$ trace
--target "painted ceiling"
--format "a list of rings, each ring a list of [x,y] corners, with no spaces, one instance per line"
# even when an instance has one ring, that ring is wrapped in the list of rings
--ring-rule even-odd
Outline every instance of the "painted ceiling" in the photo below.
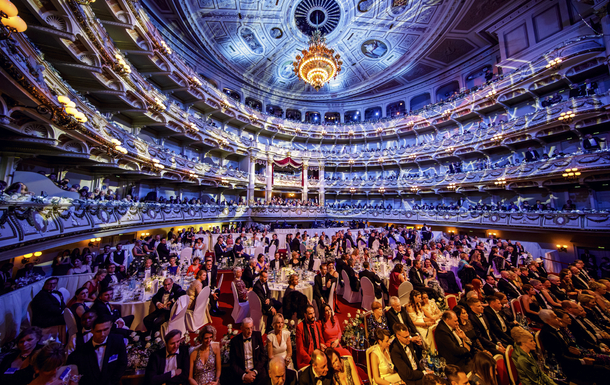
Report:
[[[224,84],[245,90],[247,95],[267,95],[296,100],[329,101],[345,98],[366,97],[397,91],[415,84],[422,79],[441,72],[472,58],[483,50],[495,44],[494,38],[484,31],[497,11],[511,1],[494,0],[236,0],[142,0],[165,35],[198,63],[197,70],[207,78],[224,80]],[[292,63],[296,55],[307,46],[308,34],[317,28],[326,34],[328,45],[340,54],[344,63],[342,73],[318,92],[297,78],[292,71]]]

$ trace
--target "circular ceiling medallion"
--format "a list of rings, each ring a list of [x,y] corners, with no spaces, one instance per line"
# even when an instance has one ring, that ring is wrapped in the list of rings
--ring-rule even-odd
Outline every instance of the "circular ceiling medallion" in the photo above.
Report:
[[[379,59],[385,55],[388,51],[388,47],[387,44],[380,40],[374,39],[370,39],[361,44],[361,49],[362,53],[367,57],[373,59]]]
[[[340,7],[335,0],[302,0],[296,7],[294,14],[297,28],[305,35],[310,36],[318,28],[323,34],[327,35],[335,29],[339,23],[341,15]]]

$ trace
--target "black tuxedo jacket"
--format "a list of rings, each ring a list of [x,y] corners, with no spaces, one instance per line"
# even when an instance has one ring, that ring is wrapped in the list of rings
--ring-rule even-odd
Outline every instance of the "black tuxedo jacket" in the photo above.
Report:
[[[485,284],[483,287],[483,291],[486,296],[489,296],[494,294],[499,291],[497,287],[498,286],[493,287],[487,283],[485,283]]]
[[[157,268],[154,266],[150,266],[151,276],[153,276],[157,274]],[[146,268],[143,264],[138,270],[138,272],[144,274],[146,270]]]
[[[341,283],[342,281],[342,276],[341,272],[347,267],[347,264],[342,259],[338,258],[336,258],[335,261],[335,267],[338,274],[339,280]]]
[[[257,275],[254,270],[250,265],[246,266],[246,267],[243,272],[242,279],[246,285],[247,288],[252,288],[253,286],[254,279],[255,279]]]
[[[270,299],[270,290],[267,283],[263,284],[260,279],[253,285],[253,291],[257,294],[260,299],[262,308],[264,314],[267,314],[270,310],[272,306],[271,302],[268,304],[265,303],[266,299]]]
[[[155,306],[158,302],[162,302],[163,297],[165,294],[169,294],[168,302],[174,303],[180,297],[187,294],[178,284],[173,284],[171,291],[168,293],[163,286],[152,298],[151,301]],[[171,305],[167,310],[169,311],[171,309]]]
[[[281,259],[275,259],[269,262],[271,263],[269,263],[271,270],[280,269],[285,266],[284,259],[280,258]]]
[[[213,265],[212,264],[211,275],[211,280],[210,287],[212,288],[216,288],[218,283],[217,278],[217,272],[218,274],[217,266]],[[209,286],[208,285],[207,272],[203,275],[206,277],[202,282],[203,287]]]
[[[56,292],[62,300],[60,301],[50,292],[44,290],[40,290],[33,299],[30,304],[32,312],[32,325],[45,328],[57,325],[65,325],[63,314],[63,311],[65,307],[65,304],[62,293],[57,291]]]
[[[568,327],[570,331],[573,335],[579,345],[587,349],[592,349],[599,350],[599,345],[596,335],[595,336],[595,331],[591,330],[584,320],[582,318],[573,316],[570,314],[571,319],[572,317],[572,323]]]
[[[157,248],[157,253],[159,258],[168,260],[170,255],[170,252],[167,246],[167,244],[160,243]]]
[[[573,275],[572,278],[572,282],[575,288],[581,290],[589,290],[588,284],[579,276],[575,275]]]
[[[513,325],[504,315],[504,314],[501,310],[498,315],[490,306],[486,306],[484,310],[484,314],[486,315],[489,325],[491,331],[495,337],[499,338],[502,343],[506,346],[514,344],[514,342],[510,334]],[[506,327],[506,331],[502,331],[502,324],[499,318],[501,316]]]
[[[223,257],[224,257],[225,253],[223,250],[223,248],[220,243],[216,243],[216,244],[214,247],[214,251],[216,259],[217,260],[218,260]]]
[[[298,252],[300,255],[300,247],[301,243],[300,240],[295,238],[290,243],[290,248],[291,252],[294,251]]]
[[[166,358],[167,352],[165,348],[159,349],[151,354],[146,369],[144,383],[152,385],[160,385],[165,384],[170,385],[188,385],[190,381],[188,381],[190,365],[190,358],[188,346],[182,345],[179,349],[176,356],[177,368],[181,369],[182,373],[171,378],[171,372],[165,372]],[[212,349],[209,354],[213,354]]]
[[[93,303],[91,307],[91,310],[95,312],[98,316],[107,315],[112,316],[114,321],[118,320],[117,319],[123,317],[118,309],[112,308],[111,304],[112,312],[105,303],[98,299],[96,299]]]
[[[253,331],[252,334],[252,351],[253,369],[258,373],[255,382],[259,383],[264,383],[268,377],[266,368],[268,355],[263,343],[261,332]],[[243,334],[239,334],[230,340],[230,354],[231,370],[234,376],[235,383],[239,384],[243,383],[242,378],[246,371],[245,365],[244,344]]]
[[[404,323],[407,327],[411,336],[418,334],[417,329],[409,315],[405,307],[401,307],[400,315]],[[399,320],[398,313],[393,308],[389,308],[385,313],[387,320],[389,330],[391,334],[394,334],[393,330],[393,326],[398,323],[400,323],[400,318]]]
[[[564,369],[577,369],[581,367],[581,363],[578,356],[574,355],[569,351],[570,343],[562,336],[560,332],[547,324],[545,324],[540,331],[540,340],[546,351],[553,354]]]
[[[526,161],[530,162],[536,160],[540,158],[540,157],[537,151],[535,150],[531,150],[533,151],[527,151],[525,155],[526,155]]]
[[[319,306],[320,304],[319,299],[323,298],[327,303],[329,299],[330,290],[327,286],[322,284],[322,278],[321,274],[317,274],[314,279],[313,294],[315,300],[316,298]],[[326,277],[326,283],[331,282],[332,286],[331,276],[327,273]]]
[[[426,286],[424,282],[424,277],[422,272],[421,271],[414,268],[409,269],[409,280],[412,284],[414,288],[414,289],[421,288],[425,288]],[[419,272],[419,274],[416,273]]]
[[[506,279],[502,278],[498,281],[497,285],[499,290],[505,294],[510,299],[515,299],[519,297],[522,293],[520,292],[518,288],[515,284],[511,285]]]
[[[466,367],[471,356],[471,352],[465,347],[465,342],[462,342],[463,347],[460,347],[458,340],[448,326],[441,320],[438,324],[435,331],[435,339],[439,354],[441,356],[446,360],[447,364],[457,365],[464,370]]]
[[[298,385],[316,385],[315,377],[311,366],[312,365],[308,366],[300,373],[299,378]],[[332,385],[333,381],[330,369],[326,376],[322,377],[321,380],[322,385]],[[288,378],[285,380],[288,381]]]
[[[421,385],[423,382],[424,372],[415,367],[413,367],[402,345],[396,337],[390,347],[390,351],[391,359],[396,371],[402,380],[408,385]],[[410,349],[416,364],[419,362],[419,357],[417,356],[415,351],[410,344],[407,348]]]
[[[484,312],[482,315],[482,319],[486,324],[488,328],[485,328],[478,316],[473,313],[469,313],[469,318],[477,335],[479,340],[484,348],[488,350],[493,349],[495,350],[496,345],[495,341],[500,341],[494,334],[491,328],[491,325]]]
[[[67,364],[73,364],[77,366],[79,370],[79,374],[83,376],[81,380],[83,384],[94,385],[119,385],[127,366],[127,358],[125,345],[121,336],[110,334],[107,339],[107,343],[101,369],[98,364],[96,353],[91,340],[84,344],[76,348],[74,352],[68,357]]]
[[[101,286],[103,289],[107,287],[112,283],[112,279],[110,274],[106,274],[106,276],[101,282]],[[117,269],[117,270],[114,274],[116,277],[118,282],[121,282],[126,277]]]

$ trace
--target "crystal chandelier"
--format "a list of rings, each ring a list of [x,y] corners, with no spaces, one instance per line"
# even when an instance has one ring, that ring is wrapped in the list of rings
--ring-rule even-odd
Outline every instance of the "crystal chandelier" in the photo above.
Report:
[[[309,40],[309,49],[302,51],[303,57],[297,54],[296,59],[293,63],[295,74],[304,81],[314,87],[317,91],[326,83],[340,74],[342,62],[339,54],[334,55],[335,51],[326,47],[326,40],[319,30],[315,30]]]

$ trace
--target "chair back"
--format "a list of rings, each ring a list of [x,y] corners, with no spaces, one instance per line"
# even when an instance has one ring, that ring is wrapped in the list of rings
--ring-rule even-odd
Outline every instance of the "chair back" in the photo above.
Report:
[[[314,271],[318,271],[320,269],[321,263],[322,262],[320,258],[314,258],[314,262],[312,270]]]
[[[372,375],[371,366],[371,356],[373,353],[373,349],[375,348],[375,344],[367,349],[365,354],[366,356],[366,360],[367,374],[370,380],[370,384],[372,385],[376,385],[376,384],[374,380],[374,376]]]
[[[389,240],[389,245],[392,250],[393,250],[397,248],[397,244],[394,238],[392,237],[390,237]]]
[[[220,279],[217,282],[217,287],[220,291],[221,289],[224,278],[225,275],[221,273],[217,273],[220,275]]]
[[[77,333],[77,331],[78,331],[75,317],[70,309],[71,308],[66,307],[63,314],[66,325],[67,331],[67,336],[71,336]]]
[[[205,325],[207,323],[211,321],[207,319],[207,309],[209,301],[210,293],[210,287],[206,285],[200,292],[197,296],[195,300],[195,307],[189,320],[188,319],[187,325],[190,332],[195,332]],[[189,317],[191,314],[191,312],[189,312]]]
[[[432,338],[434,345],[434,351],[438,351],[435,335],[436,333],[437,325],[431,329],[431,330],[433,338]]]
[[[494,356],[495,361],[496,361],[498,385],[510,385],[510,381],[508,372],[506,364],[504,357],[500,354],[498,354]]]
[[[445,298],[447,305],[449,309],[453,309],[458,303],[457,297],[455,295],[451,294],[447,295],[446,294]]]
[[[161,328],[161,335],[165,335],[167,331],[176,329],[181,331],[183,335],[187,332],[185,319],[188,308],[188,299],[189,299],[187,295],[182,295],[174,304],[170,312],[170,317],[169,321],[163,324]]]
[[[193,254],[193,249],[190,247],[186,247],[180,251],[180,260],[183,261],[188,261],[189,265],[191,263]]]
[[[72,296],[71,295],[68,289],[64,287],[61,287],[57,289],[62,295],[63,296],[64,304],[67,304],[70,300]]]
[[[515,299],[511,300],[511,308],[513,313],[513,317],[516,319],[517,314],[521,314],[523,315],[521,304],[521,300],[520,302],[521,297],[517,298],[519,299]]]
[[[300,243],[299,250],[301,257],[305,256],[305,254],[307,250],[306,251],[306,246],[302,243]]]
[[[375,239],[372,244],[372,250],[376,252],[378,251],[379,247],[379,240]]]
[[[274,244],[273,244],[269,247],[269,251],[268,254],[270,258],[274,258],[277,248],[278,247]]]
[[[398,289],[398,296],[400,300],[401,306],[405,306],[408,302],[409,295],[412,290],[413,290],[413,285],[408,281],[404,281],[406,282],[401,283]]]
[[[351,290],[350,280],[345,270],[342,270],[341,274],[344,282],[344,290],[343,297],[347,302],[352,303],[360,302],[361,297],[359,292],[355,292]]]
[[[260,299],[254,291],[250,291],[248,294],[248,301],[250,308],[250,316],[253,320],[254,326],[254,331],[260,331],[263,335],[265,326],[263,321],[262,306]]]
[[[506,346],[505,355],[505,360],[509,376],[510,381],[512,385],[519,385],[519,378],[517,368],[512,358],[514,350],[512,345]]]
[[[254,251],[254,255],[250,257],[257,258],[259,254],[264,254],[264,246],[257,246],[259,247],[255,247]]]
[[[234,282],[231,282],[231,287],[233,295],[234,302],[233,309],[231,315],[235,323],[241,323],[243,319],[249,315],[250,311],[250,307],[249,302],[239,302],[239,299],[236,287]]]
[[[373,284],[368,277],[362,277],[361,281],[362,295],[362,302],[361,307],[366,310],[371,310],[372,303],[374,302],[376,298]]]
[[[330,306],[332,311],[334,312],[335,308],[334,309],[335,298],[335,294],[337,282],[333,282],[330,289],[329,295],[328,302]]]
[[[152,285],[152,289],[151,287],[152,293],[156,293],[158,292],[159,282],[159,281],[155,279],[154,281],[153,279]]]

